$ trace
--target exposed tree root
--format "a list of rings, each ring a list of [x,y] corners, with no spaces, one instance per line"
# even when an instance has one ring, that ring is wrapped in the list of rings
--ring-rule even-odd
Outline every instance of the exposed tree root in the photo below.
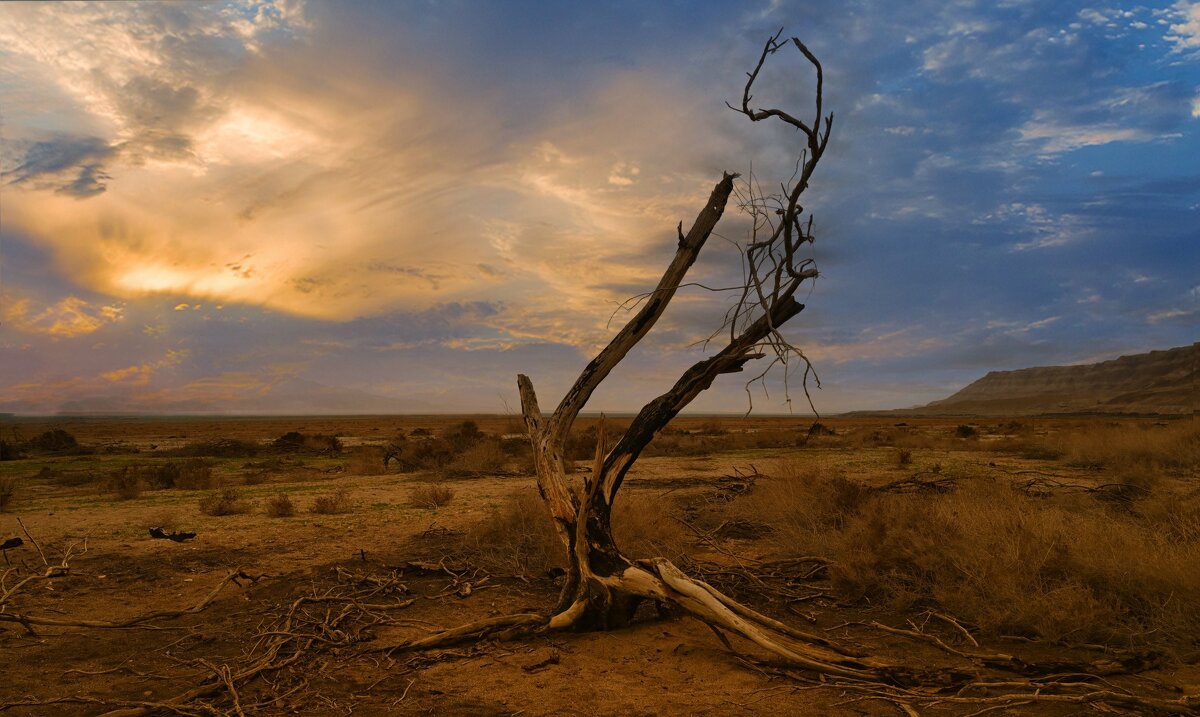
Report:
[[[264,576],[251,576],[239,568],[229,573],[199,602],[189,607],[180,609],[151,611],[116,621],[69,619],[53,618],[0,611],[0,622],[14,622],[20,624],[33,635],[33,626],[72,627],[103,629],[124,629],[136,627],[155,621],[174,618],[203,611],[215,600],[222,589],[231,583],[241,586],[243,580],[252,584]],[[65,565],[48,568],[44,574],[31,576],[14,587],[13,592],[5,594],[4,601],[0,601],[1,607],[11,594],[34,578],[45,579],[65,575],[69,567]]]

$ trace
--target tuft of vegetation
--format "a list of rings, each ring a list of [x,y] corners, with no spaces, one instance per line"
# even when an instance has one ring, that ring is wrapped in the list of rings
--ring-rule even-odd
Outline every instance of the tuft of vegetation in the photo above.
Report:
[[[232,488],[226,488],[207,495],[200,500],[199,506],[202,513],[212,516],[222,516],[240,514],[249,512],[250,506],[248,502],[243,499],[238,491]]]
[[[898,466],[904,467],[910,465],[912,462],[912,450],[905,448],[898,448],[896,451],[896,459]]]
[[[612,521],[615,542],[632,559],[641,558],[664,557],[676,563],[681,562],[686,555],[691,537],[681,523],[665,514],[663,505],[647,495],[638,493],[620,494],[613,508]]]
[[[313,514],[336,514],[352,512],[353,506],[350,499],[349,491],[345,488],[339,488],[332,493],[320,496],[316,498],[310,510]]]
[[[499,440],[489,438],[474,443],[453,458],[445,468],[446,475],[457,476],[471,476],[495,474],[503,470],[508,459],[507,455]]]
[[[412,491],[409,498],[409,504],[414,507],[424,508],[432,510],[446,505],[452,501],[455,495],[454,489],[439,483],[421,485]]]
[[[956,437],[965,439],[970,438],[978,437],[978,430],[973,426],[965,424],[960,424],[956,426],[954,433]]]
[[[538,494],[532,489],[525,489],[511,495],[504,503],[491,509],[484,519],[473,525],[463,537],[461,547],[469,555],[474,563],[495,574],[508,574],[526,577],[542,577],[552,568],[561,565],[562,547],[549,516]]]
[[[296,513],[296,507],[287,494],[280,493],[267,500],[266,512],[268,516],[276,518],[293,517]]]
[[[524,577],[543,576],[552,568],[562,567],[563,547],[539,495],[532,489],[523,489],[514,493],[502,504],[491,509],[486,517],[471,527],[462,538],[461,546],[474,562],[497,574],[510,574]],[[664,518],[662,507],[648,496],[635,493],[619,498],[613,513],[614,540],[633,557],[665,557],[678,563],[685,555],[690,537],[678,522]]]

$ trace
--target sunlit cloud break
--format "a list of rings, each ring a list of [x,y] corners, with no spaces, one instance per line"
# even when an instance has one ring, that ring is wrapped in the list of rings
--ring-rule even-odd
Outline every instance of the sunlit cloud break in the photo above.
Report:
[[[1152,6],[889,4],[875,1],[851,10],[776,0],[733,10],[725,4],[582,6],[352,4],[266,0],[260,2],[0,3],[0,353],[5,363],[0,411],[219,409],[219,396],[352,391],[428,410],[502,410],[517,371],[542,372],[549,389],[565,383],[620,324],[619,303],[652,287],[674,247],[677,223],[690,223],[723,170],[773,184],[792,172],[797,137],[744,121],[723,105],[739,98],[748,63],[779,26],[802,35],[824,61],[828,108],[837,116],[830,151],[810,189],[821,275],[792,329],[832,387],[815,396],[822,410],[878,407],[875,396],[918,404],[985,371],[1187,344],[1197,246],[1200,175],[1182,159],[1200,155],[1200,2]],[[704,351],[693,343],[719,323],[729,297],[689,287],[630,365],[631,389],[598,393],[593,408],[629,410]],[[746,220],[731,206],[691,277],[712,287],[737,283]],[[782,62],[763,78],[758,98],[808,113],[808,71]],[[728,380],[695,406],[700,410],[744,410],[742,386]]]

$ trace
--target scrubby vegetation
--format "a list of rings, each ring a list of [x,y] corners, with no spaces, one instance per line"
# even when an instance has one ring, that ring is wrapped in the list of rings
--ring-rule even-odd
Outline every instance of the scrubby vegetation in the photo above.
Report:
[[[296,509],[294,504],[290,498],[286,493],[280,493],[270,498],[267,502],[266,511],[268,516],[277,518],[290,517],[296,515]]]
[[[475,562],[496,573],[529,576],[545,575],[553,569],[562,567],[562,546],[535,490],[523,489],[515,492],[502,504],[493,508],[463,536],[459,547]],[[663,556],[677,562],[682,559],[692,539],[681,524],[668,516],[662,503],[642,494],[630,493],[617,504],[612,521],[616,541],[634,557]]]
[[[946,611],[992,635],[1016,635],[1056,641],[1188,645],[1200,631],[1200,540],[1200,494],[1164,494],[1132,503],[1100,501],[1103,494],[1026,492],[1009,479],[966,479],[943,489],[911,492],[882,491],[838,475],[822,474],[786,463],[775,478],[762,482],[734,507],[738,515],[767,524],[773,530],[772,542],[781,557],[816,555],[828,559],[831,586],[842,600],[890,607],[901,612],[920,607]]]
[[[959,651],[1016,654],[1022,659],[1085,667],[1138,657],[1143,676],[1100,674],[1127,690],[1192,668],[1200,641],[1200,485],[1195,478],[1200,434],[1187,420],[1066,418],[976,419],[833,419],[816,426],[801,419],[680,419],[658,436],[613,509],[615,541],[631,560],[660,556],[770,617],[924,667],[938,663],[934,636]],[[126,440],[116,431],[88,434],[61,453],[21,449],[23,458],[0,463],[0,510],[16,513],[37,537],[85,524],[102,581],[90,595],[125,595],[135,575],[193,576],[198,566],[235,565],[270,572],[283,590],[298,574],[319,576],[332,560],[349,590],[393,584],[392,566],[401,565],[408,588],[445,599],[475,615],[552,600],[562,586],[563,549],[530,477],[528,439],[508,434],[501,419],[422,419],[429,430],[343,430],[337,422],[306,421],[300,435],[348,436],[343,450],[276,447],[288,425],[225,439],[212,424],[170,432],[158,448]],[[582,418],[571,447],[576,486],[588,475],[594,451],[595,419]],[[384,444],[403,445],[407,465],[383,468]],[[37,561],[29,544],[7,551],[13,567]],[[147,537],[148,528],[198,537],[181,544]],[[462,615],[442,612],[422,618],[434,624],[457,624]],[[65,546],[57,535],[41,543],[52,559]],[[635,619],[661,619],[649,601]],[[217,517],[259,512],[254,520]],[[976,434],[962,438],[958,425],[969,425]],[[54,605],[76,597],[64,589]],[[676,622],[663,630],[695,629]],[[734,650],[754,650],[734,639]]]
[[[212,516],[225,516],[246,513],[252,508],[236,489],[227,488],[210,493],[200,500],[199,507],[202,513]]]
[[[339,488],[332,492],[317,497],[310,509],[312,513],[327,515],[352,512],[353,508],[349,491],[344,488]]]
[[[272,445],[275,449],[285,452],[307,452],[320,454],[335,455],[341,452],[343,448],[341,441],[335,436],[320,434],[307,435],[296,431],[290,431],[275,440]]]
[[[455,491],[451,488],[440,483],[421,485],[410,494],[409,503],[415,507],[430,509],[435,509],[449,504],[455,496]]]

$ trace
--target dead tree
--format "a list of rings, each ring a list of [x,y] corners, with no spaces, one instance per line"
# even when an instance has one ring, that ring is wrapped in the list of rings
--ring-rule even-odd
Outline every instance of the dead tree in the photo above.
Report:
[[[637,312],[587,366],[550,416],[541,412],[531,379],[521,374],[518,379],[523,415],[533,449],[538,489],[567,553],[568,569],[557,606],[548,613],[522,613],[485,619],[430,635],[374,647],[386,652],[444,646],[450,643],[544,631],[610,629],[628,624],[641,601],[652,600],[662,607],[695,617],[711,627],[728,646],[726,632],[746,639],[771,654],[776,662],[844,679],[897,682],[907,681],[905,670],[887,662],[853,653],[822,637],[790,627],[728,597],[706,583],[690,578],[665,558],[630,560],[613,540],[611,511],[626,474],[656,433],[721,375],[740,372],[749,362],[769,357],[768,367],[804,356],[780,334],[780,328],[805,307],[795,299],[798,290],[817,275],[813,262],[801,253],[813,237],[811,217],[806,222],[800,200],[827,146],[833,119],[822,108],[823,73],[819,61],[799,39],[780,41],[782,31],[767,41],[735,110],[756,122],[775,118],[796,129],[805,140],[792,177],[781,185],[781,193],[766,195],[751,184],[739,198],[753,220],[750,241],[741,248],[745,281],[721,328],[706,343],[724,343],[718,352],[686,369],[668,392],[649,402],[610,448],[602,425],[598,436],[594,466],[577,491],[568,479],[564,447],[573,423],[597,387],[654,326],[672,299],[735,194],[736,174],[724,173],[686,235],[680,222],[676,252],[655,289],[645,294]],[[792,46],[815,68],[815,114],[809,123],[779,109],[751,109],[753,86],[769,57]]]
[[[780,335],[780,328],[805,308],[795,299],[797,291],[817,274],[813,261],[801,252],[813,240],[811,217],[799,202],[828,144],[833,117],[823,111],[823,71],[819,61],[800,39],[781,40],[782,31],[768,40],[746,84],[740,107],[729,106],[754,122],[773,119],[794,127],[805,140],[793,176],[781,185],[779,194],[763,195],[751,181],[738,199],[753,220],[751,239],[742,250],[745,283],[737,289],[740,295],[707,345],[725,344],[718,352],[686,369],[670,390],[646,404],[610,449],[601,426],[593,470],[585,475],[582,490],[575,490],[568,480],[563,447],[575,419],[595,390],[659,320],[715,228],[735,190],[736,174],[724,173],[686,235],[680,222],[676,252],[656,288],[646,295],[637,312],[587,366],[550,416],[541,412],[531,379],[521,374],[518,379],[523,414],[534,451],[538,488],[568,554],[567,578],[556,609],[546,622],[547,628],[606,629],[628,624],[639,602],[650,599],[700,619],[717,630],[742,636],[790,664],[845,677],[877,676],[884,663],[851,655],[814,635],[802,633],[734,601],[703,582],[689,578],[664,558],[630,561],[613,540],[611,511],[626,474],[657,432],[721,375],[739,372],[750,362],[769,357],[768,367],[802,355]],[[815,69],[815,112],[810,122],[779,109],[752,109],[752,89],[768,58],[790,47],[798,51]]]

